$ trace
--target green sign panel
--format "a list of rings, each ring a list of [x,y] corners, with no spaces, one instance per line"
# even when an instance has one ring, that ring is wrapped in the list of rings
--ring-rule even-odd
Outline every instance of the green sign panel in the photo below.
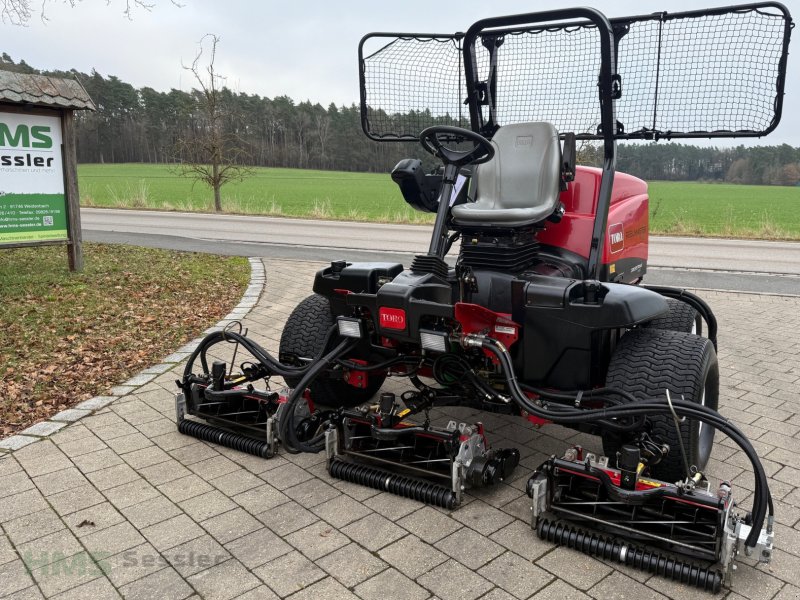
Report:
[[[61,125],[59,117],[0,112],[0,245],[39,241],[68,240],[67,216],[61,148]]]

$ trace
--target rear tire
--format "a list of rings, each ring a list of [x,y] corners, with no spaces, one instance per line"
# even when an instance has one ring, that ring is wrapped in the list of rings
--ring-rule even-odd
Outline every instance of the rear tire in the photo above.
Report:
[[[653,329],[658,329],[689,333],[701,335],[701,322],[695,309],[688,304],[680,300],[673,298],[665,298],[670,310],[667,315],[654,319],[646,324],[645,327]]]
[[[622,389],[632,394],[638,399],[665,398],[665,389],[669,389],[672,400],[684,399],[717,410],[719,398],[719,371],[717,357],[712,343],[707,338],[685,333],[655,329],[636,329],[625,334],[612,355],[606,379],[606,386]],[[671,415],[661,413],[647,417],[652,425],[651,436],[670,447],[669,454],[650,470],[651,476],[669,482],[685,479],[686,475],[675,423]],[[707,424],[688,419],[679,425],[689,465],[694,465],[701,471],[705,469],[712,450],[715,430]],[[626,440],[618,434],[606,433],[603,437],[603,447],[612,464],[616,466],[616,452]]]
[[[279,350],[280,356],[289,353],[304,358],[312,358],[319,354],[329,329],[334,323],[328,299],[317,293],[306,298],[297,305],[288,318],[281,336]],[[385,376],[370,374],[367,387],[357,388],[345,382],[326,379],[323,373],[311,386],[311,398],[315,404],[328,407],[353,407],[364,403],[374,396],[385,380]],[[284,379],[290,387],[298,386],[301,378],[288,378]],[[325,349],[330,351],[334,344]]]

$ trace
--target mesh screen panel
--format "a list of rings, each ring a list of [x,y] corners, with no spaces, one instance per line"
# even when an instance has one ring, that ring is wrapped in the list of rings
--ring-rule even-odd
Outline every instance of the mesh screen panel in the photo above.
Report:
[[[676,137],[713,133],[718,135],[765,132],[775,125],[779,85],[783,80],[786,16],[771,7],[678,17],[668,15],[612,20],[616,32],[625,31],[618,42],[617,71],[622,76],[622,97],[616,101],[616,117],[625,130],[617,137],[636,137],[653,134]],[[529,121],[550,121],[560,132],[574,132],[585,138],[596,137],[600,118],[597,79],[600,68],[600,38],[595,27],[571,25],[506,31],[497,51],[495,121],[499,125]],[[411,37],[377,38],[384,46],[362,59],[362,109],[366,118],[365,129],[373,138],[414,139],[427,125],[446,124],[469,127],[460,40],[455,37]],[[478,80],[486,81],[489,71],[489,52],[478,42],[473,50],[478,65]],[[481,106],[484,120],[488,119],[488,107]]]
[[[362,59],[362,75],[365,84],[362,88],[362,119],[366,119],[366,130],[376,137],[388,137],[396,139],[418,139],[420,132],[427,127],[437,124],[469,128],[468,108],[461,103],[466,95],[460,41],[452,37],[399,37],[391,38],[377,37],[372,39],[380,48]]]

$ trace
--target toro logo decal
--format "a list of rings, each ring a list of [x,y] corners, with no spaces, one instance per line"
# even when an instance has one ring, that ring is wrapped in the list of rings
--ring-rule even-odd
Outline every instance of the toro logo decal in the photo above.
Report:
[[[381,307],[379,310],[379,320],[381,328],[388,329],[402,330],[406,329],[406,314],[404,309],[395,308]]]
[[[624,249],[624,231],[622,223],[617,223],[609,226],[608,230],[610,251],[612,254],[620,252]]]

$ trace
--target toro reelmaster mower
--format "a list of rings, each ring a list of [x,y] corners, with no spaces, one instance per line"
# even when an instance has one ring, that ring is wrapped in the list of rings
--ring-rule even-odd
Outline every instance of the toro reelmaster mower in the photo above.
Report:
[[[771,2],[677,14],[660,13],[612,20],[592,9],[560,10],[481,20],[462,34],[369,34],[359,47],[362,125],[367,137],[382,141],[418,141],[433,158],[402,160],[391,173],[407,203],[436,215],[428,252],[415,257],[411,265],[335,261],[317,273],[312,294],[297,306],[285,325],[277,359],[241,332],[227,330],[209,335],[190,358],[178,395],[178,423],[181,432],[268,458],[280,448],[287,452],[326,452],[330,476],[455,510],[467,489],[489,486],[510,476],[521,460],[518,449],[492,447],[481,423],[432,424],[427,411],[442,406],[461,406],[518,416],[538,426],[555,423],[601,437],[603,455],[572,446],[546,460],[527,480],[535,532],[546,540],[716,592],[741,554],[768,563],[773,547],[773,509],[766,476],[755,450],[741,430],[718,413],[717,321],[705,301],[684,290],[643,285],[648,255],[648,196],[645,182],[615,171],[616,140],[766,135],[780,120],[791,20],[784,6]],[[751,511],[738,506],[730,483],[711,483],[705,472],[716,434],[728,436],[751,461],[755,480]],[[597,142],[603,168],[575,166],[577,141]],[[208,358],[231,344],[248,359],[237,367]],[[401,395],[381,389],[388,376],[410,383]],[[270,377],[283,377],[288,388],[270,389]]]

